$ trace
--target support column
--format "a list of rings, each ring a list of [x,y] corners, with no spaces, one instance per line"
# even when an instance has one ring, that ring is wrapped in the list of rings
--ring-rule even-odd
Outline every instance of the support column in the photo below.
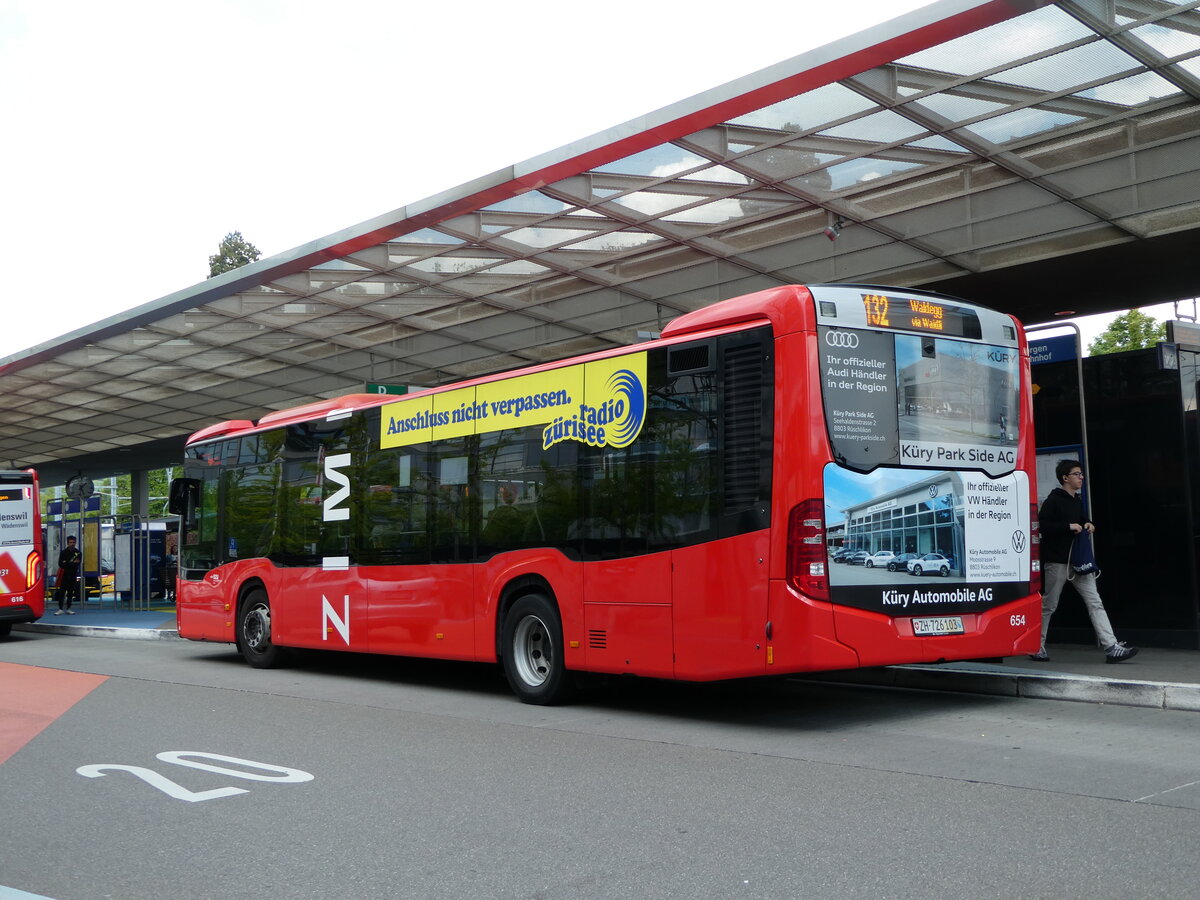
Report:
[[[149,513],[149,473],[144,470],[131,472],[131,511],[136,516],[147,517]]]

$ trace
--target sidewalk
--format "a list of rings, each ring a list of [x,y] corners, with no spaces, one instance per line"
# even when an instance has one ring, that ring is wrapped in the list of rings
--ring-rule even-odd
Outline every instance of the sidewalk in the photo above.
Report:
[[[877,669],[852,670],[810,677],[819,680],[882,685],[913,689],[948,691],[1192,711],[1200,712],[1200,650],[1141,648],[1136,658],[1117,664],[1107,664],[1103,652],[1093,646],[1050,644],[1047,649],[1052,661],[1036,663],[1024,656],[1007,658],[1001,662],[961,662],[896,666]]]
[[[1052,661],[1038,664],[1023,656],[1006,658],[1003,662],[963,662],[909,665],[802,675],[807,680],[880,685],[907,689],[936,690],[1192,711],[1200,712],[1200,650],[1142,649],[1134,659],[1117,664],[1106,664],[1103,652],[1093,646],[1052,644],[1048,648]],[[173,604],[156,603],[151,611],[131,611],[110,601],[75,604],[76,616],[55,616],[52,604],[39,622],[14,626],[14,630],[73,635],[135,639],[177,639]]]
[[[14,625],[13,630],[97,637],[113,637],[131,639],[150,639],[177,638],[175,612],[173,602],[153,601],[150,610],[131,610],[124,604],[111,601],[88,600],[74,603],[72,608],[75,614],[56,616],[57,606],[49,601],[41,619],[33,623]]]

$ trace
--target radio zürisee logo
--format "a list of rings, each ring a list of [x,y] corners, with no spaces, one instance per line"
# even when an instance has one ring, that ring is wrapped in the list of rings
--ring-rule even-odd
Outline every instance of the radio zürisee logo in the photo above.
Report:
[[[602,398],[597,405],[580,403],[574,415],[558,417],[543,430],[543,450],[563,441],[577,441],[593,446],[625,447],[634,441],[640,433],[645,419],[646,395],[644,384],[637,374],[627,369],[621,369],[612,373],[607,382],[608,396]]]

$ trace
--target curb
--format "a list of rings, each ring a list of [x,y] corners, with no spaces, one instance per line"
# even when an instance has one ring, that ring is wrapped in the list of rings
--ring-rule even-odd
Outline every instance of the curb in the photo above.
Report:
[[[106,626],[72,625],[36,622],[14,625],[12,631],[61,634],[79,636],[145,640],[178,639],[178,632],[173,629],[144,629]]]
[[[904,689],[950,691],[1031,699],[1054,700],[1200,712],[1200,685],[1193,684],[1112,679],[1094,676],[1053,673],[1000,672],[982,668],[947,668],[939,666],[907,665],[874,669],[854,670],[838,673],[836,678],[818,677],[813,680],[874,685]]]

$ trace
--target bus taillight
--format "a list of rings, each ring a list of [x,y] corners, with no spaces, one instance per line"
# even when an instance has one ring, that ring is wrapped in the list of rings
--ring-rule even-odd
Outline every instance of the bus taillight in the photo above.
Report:
[[[794,507],[789,514],[787,557],[788,561],[787,580],[794,588],[815,599],[829,600],[827,569],[827,553],[822,501],[818,499],[808,499]]]
[[[26,590],[30,589],[34,587],[41,577],[41,571],[42,559],[41,555],[37,550],[33,550],[27,555],[26,574]]]

